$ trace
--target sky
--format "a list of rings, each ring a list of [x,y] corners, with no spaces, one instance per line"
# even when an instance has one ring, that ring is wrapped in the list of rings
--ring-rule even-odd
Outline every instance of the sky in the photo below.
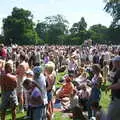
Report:
[[[81,17],[84,17],[86,22],[87,22],[88,28],[93,25],[97,24],[101,24],[107,26],[107,27],[111,24],[112,20],[112,18],[109,14],[104,11],[104,7],[105,5],[104,0],[0,0],[0,34],[2,30],[2,22],[3,18],[5,18],[9,15],[11,15],[12,9],[15,7],[26,9],[31,11],[34,17],[33,20],[37,25],[38,20],[41,21],[43,21],[45,17],[50,16],[56,15],[59,14],[63,15],[69,22],[69,26],[71,27],[73,23],[80,21]]]

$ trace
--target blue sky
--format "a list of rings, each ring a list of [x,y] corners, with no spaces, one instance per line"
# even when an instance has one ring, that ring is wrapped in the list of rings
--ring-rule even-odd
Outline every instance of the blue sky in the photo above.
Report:
[[[84,17],[88,25],[88,27],[95,24],[100,24],[104,25],[109,26],[112,20],[111,16],[108,14],[103,10],[105,5],[104,0],[0,0],[0,28],[3,28],[2,27],[2,19],[7,17],[7,16],[11,14],[13,7],[23,8],[31,11],[34,16],[33,22],[34,21],[36,24],[38,20],[43,21],[45,17],[60,14],[62,15],[69,21],[70,25],[70,26],[74,23],[79,21],[81,17]],[[0,30],[1,33],[1,29]]]

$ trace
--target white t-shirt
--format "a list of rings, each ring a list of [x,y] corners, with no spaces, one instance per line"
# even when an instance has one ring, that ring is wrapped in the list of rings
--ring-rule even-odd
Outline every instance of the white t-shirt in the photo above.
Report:
[[[76,70],[77,66],[78,65],[74,62],[70,61],[68,64],[68,70],[74,70],[72,71]]]
[[[104,56],[104,60],[107,61],[109,61],[111,58],[110,52],[106,51],[108,52],[105,52]]]

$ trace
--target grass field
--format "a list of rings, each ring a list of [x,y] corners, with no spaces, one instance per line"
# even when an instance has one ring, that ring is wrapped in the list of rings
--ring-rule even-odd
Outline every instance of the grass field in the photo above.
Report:
[[[108,107],[110,100],[110,93],[109,91],[106,95],[105,90],[106,86],[102,86],[102,95],[100,103],[102,107],[103,107],[106,112]],[[61,119],[67,120],[71,120],[71,119],[67,117],[64,113],[60,112],[56,112],[55,114],[54,112],[54,119],[52,120],[63,120]],[[17,120],[22,120],[25,115],[25,112],[24,114],[22,113],[17,113]],[[7,119],[5,120],[11,120],[11,114],[10,113],[12,112],[8,111],[7,114],[7,118],[6,116]],[[57,80],[61,79],[61,78],[64,74],[65,73],[60,73],[59,75],[58,73]],[[55,83],[57,84],[57,88],[58,87],[61,85],[59,83]],[[107,84],[108,86],[108,83]]]

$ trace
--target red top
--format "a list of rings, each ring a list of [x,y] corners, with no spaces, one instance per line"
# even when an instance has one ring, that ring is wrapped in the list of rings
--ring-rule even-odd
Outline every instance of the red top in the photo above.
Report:
[[[17,87],[17,80],[16,76],[11,74],[12,73],[8,73],[4,74],[1,76],[0,83],[2,91],[6,91],[13,90]]]

